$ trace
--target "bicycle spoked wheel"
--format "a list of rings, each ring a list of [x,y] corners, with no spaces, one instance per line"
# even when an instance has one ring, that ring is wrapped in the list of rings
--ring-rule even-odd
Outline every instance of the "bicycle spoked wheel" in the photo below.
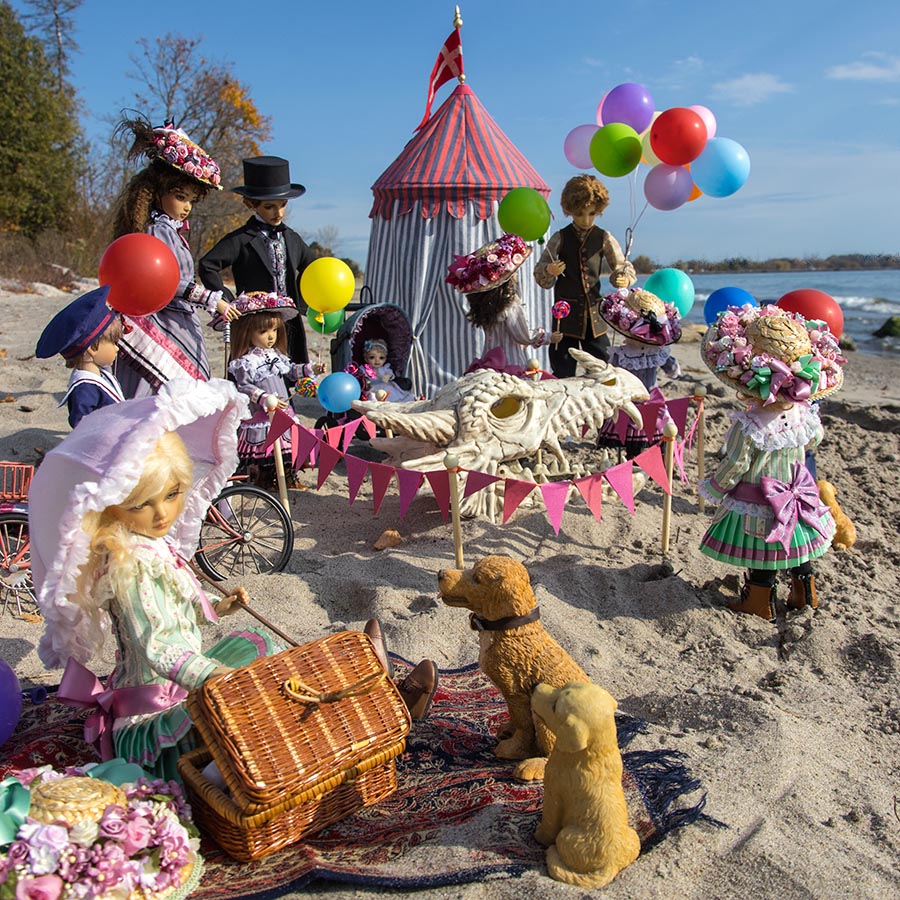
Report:
[[[252,485],[236,484],[226,487],[211,505],[201,528],[199,544],[195,559],[205,574],[216,580],[281,571],[286,565],[292,552],[294,539],[291,519],[278,500],[266,491]]]
[[[16,613],[20,616],[37,613],[37,605],[31,570],[30,545],[27,514],[19,512],[0,513],[0,605],[0,614],[5,613],[10,604],[14,605]]]

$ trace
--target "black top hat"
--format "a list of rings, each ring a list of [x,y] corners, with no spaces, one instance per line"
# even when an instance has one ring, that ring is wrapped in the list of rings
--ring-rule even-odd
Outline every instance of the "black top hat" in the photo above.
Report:
[[[254,200],[287,199],[301,197],[306,191],[304,186],[290,182],[289,162],[285,159],[273,156],[259,156],[261,157],[243,159],[244,185],[231,188],[235,192]]]

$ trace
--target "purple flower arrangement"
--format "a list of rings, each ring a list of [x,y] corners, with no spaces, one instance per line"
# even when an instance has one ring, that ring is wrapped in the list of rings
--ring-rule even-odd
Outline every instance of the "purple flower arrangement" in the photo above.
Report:
[[[521,237],[513,234],[504,234],[498,239],[489,243],[470,254],[455,257],[448,269],[448,274],[445,281],[462,293],[471,293],[491,289],[505,282],[519,267],[531,253],[531,249]]]
[[[153,143],[155,147],[150,154],[202,182],[219,188],[221,178],[219,165],[180,130],[169,127],[153,129]]]
[[[70,825],[61,819],[47,825],[25,815],[12,841],[0,847],[0,899],[9,900],[125,900],[132,895],[145,897],[179,888],[193,872],[199,873],[199,837],[180,786],[172,781],[139,779],[133,784],[122,786],[127,805],[109,804],[96,821],[83,821]],[[69,769],[59,773],[47,766],[13,773],[19,792],[37,782],[85,775],[85,769]]]

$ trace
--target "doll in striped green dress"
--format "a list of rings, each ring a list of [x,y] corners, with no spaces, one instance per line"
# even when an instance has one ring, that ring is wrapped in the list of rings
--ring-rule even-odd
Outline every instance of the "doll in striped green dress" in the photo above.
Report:
[[[815,481],[805,466],[805,450],[819,444],[823,433],[816,405],[812,402],[838,389],[842,382],[842,359],[836,340],[823,322],[808,320],[773,306],[729,308],[710,327],[701,346],[702,359],[719,379],[736,389],[746,408],[733,412],[721,462],[713,475],[699,486],[704,497],[719,507],[701,542],[700,551],[710,558],[748,569],[739,600],[729,608],[774,620],[777,572],[790,571],[790,590],[787,601],[789,608],[819,607],[812,562],[827,551],[835,529],[829,508],[821,503]]]

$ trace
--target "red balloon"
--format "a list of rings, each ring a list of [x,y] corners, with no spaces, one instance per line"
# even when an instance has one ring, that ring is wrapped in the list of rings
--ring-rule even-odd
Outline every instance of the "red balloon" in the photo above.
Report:
[[[778,300],[775,305],[782,309],[791,312],[798,313],[808,320],[820,320],[825,321],[835,338],[839,338],[842,334],[844,322],[843,314],[840,306],[831,296],[822,291],[811,289],[798,289],[787,293]]]
[[[698,157],[705,147],[708,136],[706,124],[696,112],[688,108],[676,107],[663,111],[651,125],[650,136],[651,149],[662,162],[671,165],[685,165]]]
[[[174,253],[162,240],[146,233],[131,233],[118,238],[109,245],[101,258],[98,275],[100,286],[109,285],[108,305],[117,312],[135,316],[149,315],[165,307],[175,294],[180,278],[179,265]]]

